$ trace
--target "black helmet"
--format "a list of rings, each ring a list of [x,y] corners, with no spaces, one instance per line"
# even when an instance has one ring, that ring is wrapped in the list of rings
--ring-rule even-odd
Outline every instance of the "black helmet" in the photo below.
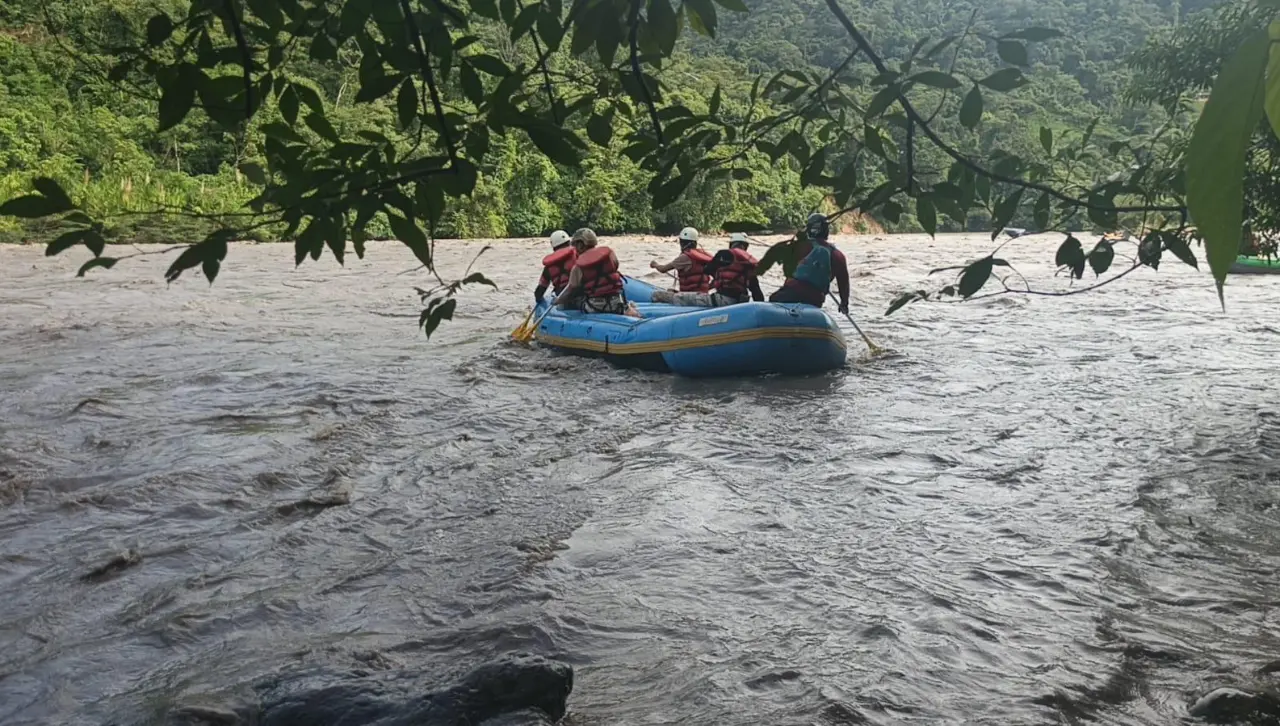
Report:
[[[829,237],[830,229],[830,225],[825,215],[818,213],[813,213],[808,218],[806,224],[805,231],[807,238],[811,241],[816,241],[825,240]]]

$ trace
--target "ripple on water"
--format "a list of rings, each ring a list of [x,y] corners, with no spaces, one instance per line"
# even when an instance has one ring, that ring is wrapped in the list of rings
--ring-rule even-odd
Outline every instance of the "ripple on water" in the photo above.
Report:
[[[343,270],[318,265],[291,272],[275,246],[237,247],[235,273],[211,288],[192,280],[158,287],[159,266],[112,269],[91,284],[70,281],[73,268],[24,248],[0,250],[22,263],[0,296],[0,542],[0,723],[80,723],[139,718],[189,694],[231,692],[281,668],[321,661],[359,669],[406,665],[444,674],[509,651],[534,650],[575,663],[574,723],[743,724],[1173,722],[1209,687],[1261,687],[1280,646],[1269,620],[1276,582],[1280,407],[1270,381],[1273,329],[1260,323],[1280,295],[1272,282],[1243,281],[1224,316],[1207,281],[1177,268],[1071,299],[996,298],[980,304],[910,306],[888,319],[867,315],[866,332],[901,355],[864,361],[824,376],[700,382],[629,370],[509,341],[523,314],[541,242],[505,242],[481,258],[500,288],[463,292],[457,320],[422,340],[405,251],[381,244]],[[888,266],[854,281],[870,312],[935,266],[986,252],[986,238],[943,238],[927,245],[888,237],[851,243],[852,258]],[[638,270],[669,247],[621,243],[623,266]],[[441,245],[441,263],[465,269],[479,245]]]

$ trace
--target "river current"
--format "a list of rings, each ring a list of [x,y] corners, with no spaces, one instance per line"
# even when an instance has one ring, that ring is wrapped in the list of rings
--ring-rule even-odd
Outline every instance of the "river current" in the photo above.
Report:
[[[635,371],[512,344],[506,337],[528,308],[543,241],[499,241],[475,263],[499,288],[466,288],[456,316],[427,341],[416,328],[418,287],[428,282],[404,248],[380,243],[342,269],[329,257],[294,268],[291,246],[234,245],[214,286],[192,273],[166,287],[167,256],[141,256],[77,280],[78,256],[45,259],[40,248],[0,247],[0,725],[145,723],[177,701],[239,691],[270,672],[321,662],[373,669],[407,666],[447,675],[510,651],[540,652],[573,663],[572,724],[1166,724],[1180,720],[1195,697],[1217,686],[1266,687],[1258,669],[1280,656],[1280,507],[1280,392],[1275,377],[1280,279],[1232,277],[1222,311],[1209,276],[1171,260],[1094,292],[1071,297],[1006,296],[964,304],[914,304],[885,319],[881,314],[896,291],[918,288],[930,269],[987,253],[986,236],[838,239],[854,270],[854,314],[869,336],[900,355],[867,361],[851,327],[849,367],[826,376],[703,381]],[[1056,240],[1041,237],[1015,241],[1004,252],[1039,288],[1068,289],[1050,268]],[[648,272],[647,260],[674,255],[672,244],[614,241],[626,271]],[[461,275],[481,244],[442,242],[437,253],[445,276]]]

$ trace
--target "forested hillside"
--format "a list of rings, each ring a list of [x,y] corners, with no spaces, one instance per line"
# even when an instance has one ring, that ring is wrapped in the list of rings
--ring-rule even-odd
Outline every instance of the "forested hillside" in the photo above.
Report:
[[[414,143],[397,126],[404,93],[363,99],[360,56],[345,49],[315,52],[291,65],[290,89],[239,133],[227,132],[202,112],[192,113],[172,128],[158,133],[155,88],[109,80],[104,50],[149,36],[147,21],[158,9],[182,15],[186,3],[131,0],[9,0],[0,7],[0,202],[25,192],[35,176],[56,178],[90,214],[108,219],[109,239],[190,241],[204,235],[210,223],[197,217],[152,214],[168,208],[215,214],[239,209],[262,189],[239,169],[264,157],[262,126],[281,119],[293,122],[319,96],[339,130],[392,140],[407,153]],[[1044,130],[1084,129],[1097,117],[1096,138],[1143,129],[1157,114],[1149,107],[1122,103],[1128,76],[1123,60],[1150,35],[1210,5],[1204,0],[866,0],[848,10],[889,59],[908,57],[927,38],[969,31],[969,37],[937,52],[942,64],[976,80],[987,74],[993,54],[1017,64],[1017,50],[997,45],[994,34],[1036,25],[1063,30],[1067,37],[1031,46],[1026,63],[1031,84],[1006,95],[989,95],[979,125],[971,131],[943,113],[935,123],[958,147],[987,155],[999,149],[1030,156],[1044,143]],[[801,170],[793,158],[752,152],[743,156],[747,171],[729,178],[700,175],[678,201],[655,212],[648,188],[652,175],[623,152],[628,119],[611,113],[573,120],[593,142],[578,169],[556,165],[521,136],[495,137],[473,192],[450,204],[436,229],[439,236],[490,237],[538,235],[555,228],[591,225],[605,232],[665,231],[688,224],[713,231],[729,220],[748,220],[777,228],[791,227],[807,212],[824,204],[822,192],[801,185]],[[756,76],[784,69],[837,69],[851,55],[850,41],[820,0],[749,0],[746,15],[719,8],[714,38],[684,33],[675,54],[657,72],[667,96],[703,113],[711,104],[739,114]],[[480,29],[470,46],[513,67],[529,60],[530,49],[507,40],[505,28],[496,22]],[[466,65],[442,80],[445,106],[468,104],[496,82]],[[584,58],[570,54],[567,44],[548,59],[547,83],[584,76]],[[0,240],[47,240],[54,231],[35,222],[0,219]],[[882,217],[877,222],[894,230],[919,228],[910,208],[896,220]],[[945,173],[944,159],[924,153],[919,163]],[[368,228],[372,236],[392,234],[380,214]],[[285,231],[278,224],[254,230],[263,239],[277,238]],[[971,216],[969,225],[979,229],[985,220]],[[1087,161],[1105,167],[1109,160],[1102,156]],[[825,140],[808,139],[816,150]]]

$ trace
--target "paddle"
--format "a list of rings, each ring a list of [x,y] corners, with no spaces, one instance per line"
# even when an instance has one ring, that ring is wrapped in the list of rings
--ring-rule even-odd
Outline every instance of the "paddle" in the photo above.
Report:
[[[531,319],[535,308],[531,307],[528,313],[520,325],[511,333],[511,337],[516,340],[523,340],[527,326]]]
[[[543,320],[555,307],[564,293],[563,292],[555,297],[548,306],[547,310],[543,312],[531,326],[524,330],[520,331],[520,335],[518,338],[513,332],[513,338],[519,342],[524,343],[529,343],[533,338],[538,328]]]
[[[869,349],[871,355],[874,357],[885,354],[887,352],[875,344],[869,338],[860,328],[856,322],[848,312],[843,313],[862,338]],[[829,297],[839,306],[839,301],[832,292],[828,291]]]

